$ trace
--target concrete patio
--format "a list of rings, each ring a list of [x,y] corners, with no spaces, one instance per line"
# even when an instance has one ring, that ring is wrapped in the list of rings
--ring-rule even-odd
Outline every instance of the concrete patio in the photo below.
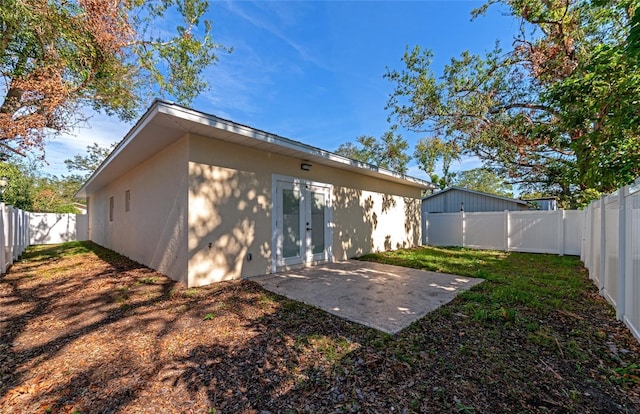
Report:
[[[397,333],[421,317],[452,300],[458,293],[469,289],[484,280],[473,278],[362,261],[351,260],[292,270],[286,272],[259,276],[251,278],[268,290],[322,309],[337,316],[392,334]]]

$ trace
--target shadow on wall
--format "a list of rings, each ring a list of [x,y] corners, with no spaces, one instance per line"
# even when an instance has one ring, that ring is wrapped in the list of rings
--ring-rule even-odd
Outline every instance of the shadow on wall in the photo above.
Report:
[[[403,198],[404,204],[405,226],[404,224],[407,245],[403,241],[402,246],[398,243],[396,248],[403,248],[411,246],[419,246],[421,241],[421,204],[420,200],[405,197]]]
[[[378,224],[378,217],[374,209],[374,202],[371,195],[362,201],[362,191],[343,187],[334,187],[334,240],[338,240],[341,251],[334,252],[334,258],[337,260],[344,260],[367,253],[373,250],[374,246],[372,235]]]
[[[76,240],[76,228],[75,215],[65,214],[43,213],[44,214],[31,213],[29,226],[30,236],[30,244],[34,245],[62,243]]]
[[[195,286],[252,275],[263,274],[269,272],[271,256],[270,241],[271,234],[270,187],[270,177],[259,177],[253,173],[200,164],[191,164],[189,191],[189,286]]]

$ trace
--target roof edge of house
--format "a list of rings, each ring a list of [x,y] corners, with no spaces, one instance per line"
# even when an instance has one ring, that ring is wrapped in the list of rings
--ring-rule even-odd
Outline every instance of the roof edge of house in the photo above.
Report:
[[[75,197],[85,197],[87,189],[91,183],[127,145],[149,121],[153,119],[157,113],[163,113],[170,116],[177,116],[176,110],[190,117],[203,118],[230,126],[234,129],[245,129],[252,133],[253,138],[281,146],[290,148],[305,154],[323,158],[341,164],[372,172],[393,179],[406,181],[424,189],[432,189],[436,187],[431,182],[343,156],[338,154],[275,134],[213,115],[202,111],[197,110],[169,101],[161,99],[155,99],[147,110],[133,126],[99,166],[83,184],[80,189],[76,192]]]

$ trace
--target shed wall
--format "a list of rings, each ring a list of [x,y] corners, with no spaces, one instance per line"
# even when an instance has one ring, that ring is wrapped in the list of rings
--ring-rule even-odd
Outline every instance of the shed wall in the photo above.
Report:
[[[184,137],[96,192],[89,194],[89,238],[98,244],[118,252],[134,260],[157,270],[176,280],[187,283],[187,227],[188,161],[188,138]],[[128,190],[130,194],[129,211],[125,211],[125,195]],[[110,222],[110,196],[114,199],[113,218]]]
[[[474,193],[453,189],[433,196],[422,201],[422,212],[434,213],[455,212],[460,212],[464,204],[464,212],[477,212],[498,211],[511,210],[509,211],[523,210],[527,210],[528,207],[519,203]]]

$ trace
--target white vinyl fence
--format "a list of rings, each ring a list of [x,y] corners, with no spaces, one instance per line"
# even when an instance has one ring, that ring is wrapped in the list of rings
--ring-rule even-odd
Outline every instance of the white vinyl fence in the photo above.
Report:
[[[29,237],[29,213],[11,206],[7,206],[3,203],[0,203],[0,247],[0,273],[5,273],[9,265],[16,261],[28,245]]]
[[[525,211],[434,213],[424,213],[422,221],[423,227],[423,244],[435,246],[456,246],[482,249],[556,254],[563,255],[580,255],[581,251],[583,220],[584,212],[575,210],[558,210],[556,211]]]
[[[87,215],[66,214],[52,213],[29,213],[30,219],[29,229],[30,233],[29,241],[29,245],[54,244],[72,241],[80,241],[87,240],[88,232],[88,222]]]
[[[615,307],[617,315],[630,329],[636,338],[640,341],[640,178],[634,185],[626,186],[611,194],[591,203],[585,210],[585,217],[581,258],[589,272],[590,277],[599,288],[601,294]]]
[[[31,213],[0,203],[0,273],[5,274],[8,267],[18,259],[28,245],[51,244],[64,243],[62,242],[88,240],[88,220],[86,215],[47,213]]]

